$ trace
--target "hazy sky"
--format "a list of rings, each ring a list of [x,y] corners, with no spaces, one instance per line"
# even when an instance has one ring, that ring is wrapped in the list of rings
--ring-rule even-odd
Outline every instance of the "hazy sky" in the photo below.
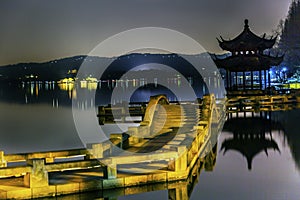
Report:
[[[269,33],[276,28],[279,20],[286,17],[291,0],[96,0],[53,0],[49,1],[43,0],[2,0],[0,4],[0,65],[21,62],[37,62],[81,54],[87,54],[99,43],[110,36],[129,29],[148,26],[170,28],[181,32],[191,37],[204,46],[208,51],[218,53],[221,51],[215,38],[221,35],[225,38],[232,38],[242,31],[245,17],[249,19],[250,28],[258,34]]]

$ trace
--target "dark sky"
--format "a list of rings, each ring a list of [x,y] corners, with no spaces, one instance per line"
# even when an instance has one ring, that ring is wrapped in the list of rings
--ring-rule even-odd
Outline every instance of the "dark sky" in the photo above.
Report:
[[[232,38],[242,31],[245,17],[249,19],[250,28],[258,34],[269,33],[276,28],[279,20],[286,17],[291,0],[96,0],[86,0],[82,1],[74,0],[53,0],[49,1],[43,0],[7,0],[0,2],[0,65],[22,62],[38,62],[80,54],[87,54],[99,43],[110,36],[129,29],[148,26],[170,28],[181,32],[195,39],[209,51],[219,53],[221,52],[216,39],[220,34],[225,38]]]

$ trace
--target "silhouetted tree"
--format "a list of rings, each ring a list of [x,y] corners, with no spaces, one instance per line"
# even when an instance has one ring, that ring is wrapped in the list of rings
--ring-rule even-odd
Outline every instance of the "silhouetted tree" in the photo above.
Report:
[[[300,66],[300,4],[299,0],[294,0],[291,4],[287,18],[283,21],[280,22],[278,26],[277,30],[279,33],[281,28],[281,34],[278,46],[284,53],[285,51],[285,56],[284,60],[282,64],[288,67],[292,70]]]

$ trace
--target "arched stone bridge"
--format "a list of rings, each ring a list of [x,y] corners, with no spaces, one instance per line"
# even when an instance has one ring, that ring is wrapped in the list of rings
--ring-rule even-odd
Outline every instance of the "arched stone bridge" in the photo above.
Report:
[[[25,154],[5,154],[0,150],[0,181],[4,179],[9,181],[12,189],[1,188],[0,198],[20,199],[50,196],[96,190],[102,190],[114,188],[122,188],[147,184],[167,182],[169,186],[177,180],[188,180],[190,175],[198,172],[197,166],[205,166],[205,170],[212,170],[217,156],[208,153],[213,151],[214,144],[211,139],[215,133],[211,124],[215,121],[222,121],[221,114],[222,106],[216,106],[213,95],[205,97],[202,101],[171,104],[163,94],[151,98],[144,112],[145,116],[143,122],[137,127],[130,127],[126,133],[120,134],[111,134],[111,139],[100,143],[87,144],[87,149],[80,149],[46,152],[36,152]],[[176,189],[176,199],[188,199],[187,186],[182,189]],[[77,182],[63,175],[64,170],[78,177],[78,170],[85,170],[80,172],[80,176],[84,177]],[[7,167],[8,163],[15,163],[17,162],[27,163],[19,166]],[[123,169],[139,171],[139,173],[122,173]],[[116,149],[136,153],[132,155],[124,154]],[[55,183],[56,178],[62,180],[59,184]],[[20,180],[23,176],[24,183],[20,185]],[[15,183],[14,177],[20,177]],[[160,166],[154,171],[153,166]],[[54,177],[47,174],[56,173]],[[169,197],[174,199],[171,192]],[[17,187],[13,187],[14,182]]]

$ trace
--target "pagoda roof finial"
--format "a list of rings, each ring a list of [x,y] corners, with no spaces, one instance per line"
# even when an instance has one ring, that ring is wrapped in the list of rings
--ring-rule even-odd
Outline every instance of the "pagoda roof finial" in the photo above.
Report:
[[[248,51],[255,51],[260,50],[262,51],[266,49],[272,48],[276,41],[276,38],[266,39],[266,35],[260,37],[252,32],[249,27],[249,20],[245,18],[244,23],[244,30],[237,36],[234,39],[230,40],[225,40],[221,38],[221,42],[219,42],[220,47],[224,50],[231,51],[229,52]]]
[[[249,29],[249,24],[248,26],[249,21],[250,20],[246,19],[244,21],[244,27],[245,29]]]

